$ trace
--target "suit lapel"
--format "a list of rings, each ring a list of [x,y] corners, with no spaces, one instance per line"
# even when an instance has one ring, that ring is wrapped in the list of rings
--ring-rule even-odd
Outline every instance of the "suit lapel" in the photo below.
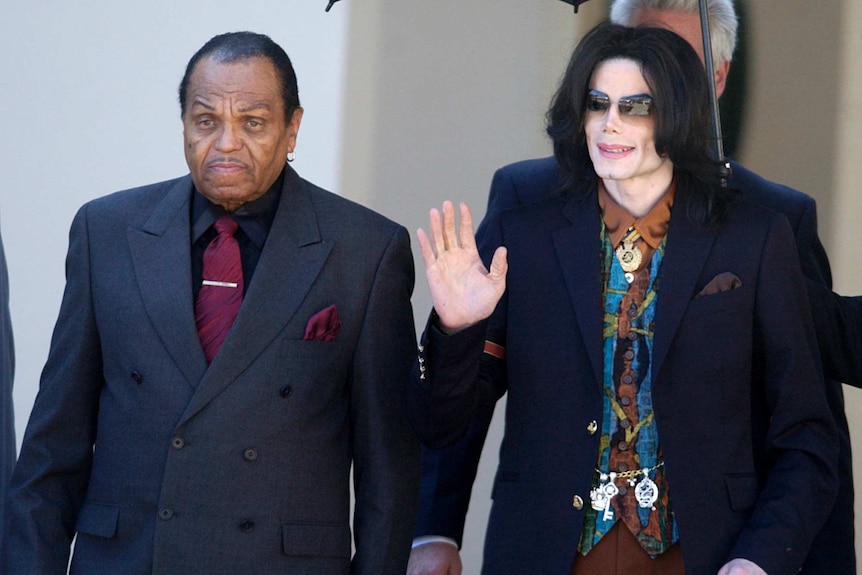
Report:
[[[192,185],[189,176],[177,180],[140,229],[128,228],[127,235],[139,290],[147,313],[165,347],[192,387],[196,386],[206,369],[206,362],[195,327],[190,268],[190,239],[189,206]]]
[[[665,256],[661,264],[659,275],[658,296],[656,306],[654,347],[652,361],[652,377],[655,382],[686,309],[694,296],[694,288],[709,254],[717,232],[713,230],[706,230],[692,223],[687,216],[684,202],[680,201],[673,208],[667,236]]]
[[[581,333],[593,371],[597,385],[601,385],[603,370],[602,341],[603,311],[601,273],[600,215],[595,193],[590,193],[586,197],[569,201],[564,208],[564,213],[571,221],[571,225],[552,232],[556,253]]]
[[[200,410],[229,385],[266,349],[290,321],[320,272],[333,246],[332,241],[326,241],[321,237],[316,213],[311,200],[308,184],[288,169],[279,206],[251,282],[236,320],[222,347],[207,370],[180,422],[184,422]]]

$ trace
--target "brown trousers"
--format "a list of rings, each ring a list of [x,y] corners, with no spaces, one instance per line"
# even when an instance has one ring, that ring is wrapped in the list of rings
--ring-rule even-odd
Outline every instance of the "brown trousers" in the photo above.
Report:
[[[612,528],[587,555],[576,554],[571,575],[686,575],[679,543],[673,545],[665,552],[652,559],[641,547],[637,540],[623,522],[618,521]]]

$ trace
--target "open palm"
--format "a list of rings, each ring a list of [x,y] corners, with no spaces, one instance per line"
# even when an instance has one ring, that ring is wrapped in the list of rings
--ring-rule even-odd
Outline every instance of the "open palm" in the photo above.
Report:
[[[460,224],[456,226],[455,208],[451,201],[445,201],[441,211],[434,209],[430,210],[430,238],[422,229],[418,229],[417,235],[426,271],[426,276],[434,307],[440,319],[440,327],[449,332],[454,332],[474,324],[490,316],[505,290],[505,278],[507,269],[506,248],[498,247],[492,259],[490,270],[486,269],[479,255],[474,236],[471,211],[466,204],[460,203]]]

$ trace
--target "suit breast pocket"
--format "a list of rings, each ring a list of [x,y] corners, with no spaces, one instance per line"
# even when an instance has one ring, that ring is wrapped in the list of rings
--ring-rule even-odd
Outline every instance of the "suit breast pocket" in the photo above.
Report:
[[[701,318],[721,314],[750,312],[750,302],[747,304],[748,296],[748,290],[745,286],[709,295],[703,295],[695,297],[689,304],[686,313],[686,318],[689,319]]]
[[[741,287],[733,290],[697,297],[690,301],[674,341],[674,353],[679,365],[688,367],[689,372],[686,376],[689,386],[699,382],[705,386],[732,376],[741,382],[746,381],[751,357],[754,325],[753,320],[753,297],[747,288]]]

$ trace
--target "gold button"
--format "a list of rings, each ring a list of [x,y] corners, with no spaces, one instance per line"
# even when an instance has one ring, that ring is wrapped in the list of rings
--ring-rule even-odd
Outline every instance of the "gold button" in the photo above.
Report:
[[[584,505],[584,501],[583,500],[580,496],[576,495],[573,498],[573,506],[576,510],[580,510],[582,509]]]
[[[595,420],[591,420],[593,421],[590,421],[586,428],[589,434],[591,435],[595,434],[598,428],[597,421]]]

